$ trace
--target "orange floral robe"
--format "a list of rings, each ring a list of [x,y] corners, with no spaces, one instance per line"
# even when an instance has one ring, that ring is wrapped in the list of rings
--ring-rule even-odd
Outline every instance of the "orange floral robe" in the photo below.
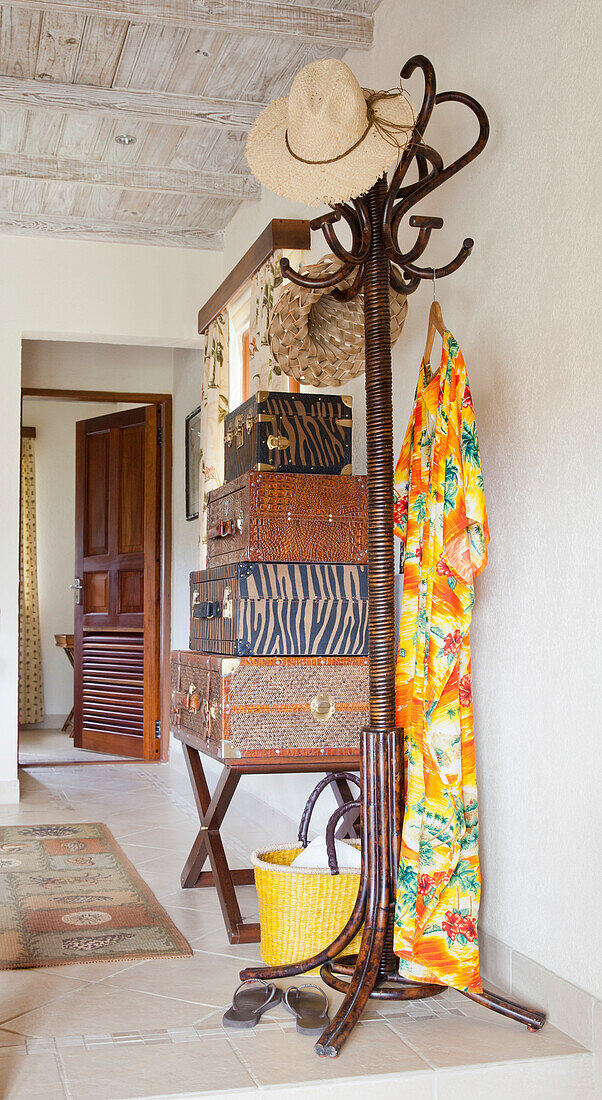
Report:
[[[481,990],[476,922],[480,895],[477,798],[472,703],[469,627],[474,603],[474,577],[485,567],[489,537],[476,427],[464,361],[454,336],[445,332],[440,370],[432,377],[429,364],[421,365],[414,407],[395,474],[395,530],[404,543],[404,584],[396,678],[397,724],[405,728],[406,796],[396,908],[394,947],[400,958],[400,974],[409,980],[426,981],[474,991]]]

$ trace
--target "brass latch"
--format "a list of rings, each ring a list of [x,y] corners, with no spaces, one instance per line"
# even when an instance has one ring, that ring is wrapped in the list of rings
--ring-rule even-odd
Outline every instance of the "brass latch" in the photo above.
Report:
[[[313,716],[316,720],[322,723],[329,721],[335,711],[336,707],[335,700],[329,695],[325,693],[319,693],[310,701],[310,709]]]
[[[243,432],[244,434],[243,418],[240,413],[236,418],[235,430],[235,434],[237,438],[237,448],[242,448],[244,440]]]
[[[288,437],[279,435],[268,435],[267,442],[268,450],[277,450],[282,451],[290,447],[290,441]]]
[[[254,425],[254,420],[253,415],[250,410],[247,414],[245,423],[246,425],[246,430],[248,435],[252,434],[253,429]]]
[[[197,713],[200,708],[200,698],[196,684],[190,684],[187,695],[186,709],[193,713]]]
[[[227,587],[224,590],[222,600],[222,618],[227,619],[232,619],[233,615],[232,593],[231,588]]]
[[[337,426],[344,428],[352,428],[352,424],[353,422],[351,418],[337,418],[335,422],[336,422]]]

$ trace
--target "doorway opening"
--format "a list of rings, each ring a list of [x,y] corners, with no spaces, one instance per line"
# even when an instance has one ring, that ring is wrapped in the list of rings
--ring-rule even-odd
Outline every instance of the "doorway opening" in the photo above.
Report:
[[[170,590],[171,566],[172,394],[22,387],[22,435],[33,447],[35,466],[34,500],[37,553],[39,688],[42,704],[36,709],[36,679],[28,702],[22,705],[20,684],[19,760],[21,766],[110,763],[167,759],[169,744],[169,673],[171,597]],[[31,626],[23,597],[26,563],[23,552],[24,508],[31,508],[31,491],[22,489],[21,537],[20,680],[24,679],[23,666],[32,657],[22,636]]]

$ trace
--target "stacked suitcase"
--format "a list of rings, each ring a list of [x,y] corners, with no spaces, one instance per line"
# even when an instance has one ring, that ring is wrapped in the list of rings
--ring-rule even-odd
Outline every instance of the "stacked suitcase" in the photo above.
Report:
[[[209,494],[207,514],[207,569],[190,575],[190,649],[172,656],[172,723],[175,734],[222,759],[237,757],[308,757],[358,754],[360,729],[368,723],[367,479],[351,475],[351,397],[260,392],[225,418],[225,485]]]

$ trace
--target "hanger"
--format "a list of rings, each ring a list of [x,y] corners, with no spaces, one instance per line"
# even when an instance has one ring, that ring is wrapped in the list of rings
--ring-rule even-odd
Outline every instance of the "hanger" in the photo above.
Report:
[[[424,363],[429,364],[435,333],[438,332],[443,339],[446,330],[442,315],[441,307],[436,298],[436,277],[435,270],[433,267],[433,300],[429,311],[427,335],[424,354]]]

